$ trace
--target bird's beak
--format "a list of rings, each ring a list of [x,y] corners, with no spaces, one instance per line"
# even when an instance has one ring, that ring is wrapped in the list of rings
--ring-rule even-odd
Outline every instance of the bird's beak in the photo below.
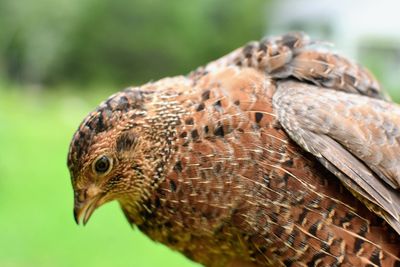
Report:
[[[77,224],[78,224],[82,221],[84,226],[86,224],[95,210],[103,203],[103,198],[104,194],[98,193],[92,196],[91,195],[87,193],[88,189],[86,192],[80,191],[82,192],[77,192],[75,193],[74,204],[74,217]],[[82,219],[83,216],[83,221]]]

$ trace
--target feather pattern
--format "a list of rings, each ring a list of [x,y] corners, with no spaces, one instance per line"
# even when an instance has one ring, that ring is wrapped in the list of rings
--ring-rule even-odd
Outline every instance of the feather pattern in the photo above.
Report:
[[[253,42],[184,76],[167,78],[117,93],[104,102],[83,121],[71,143],[68,161],[75,193],[75,216],[78,222],[83,215],[85,223],[95,208],[108,201],[117,200],[128,220],[152,239],[182,253],[193,260],[207,266],[369,266],[400,267],[400,181],[399,146],[400,108],[388,98],[368,71],[347,59],[322,48],[321,42],[313,41],[301,33],[291,33]],[[101,174],[96,173],[95,161],[99,159],[109,159],[110,170]]]

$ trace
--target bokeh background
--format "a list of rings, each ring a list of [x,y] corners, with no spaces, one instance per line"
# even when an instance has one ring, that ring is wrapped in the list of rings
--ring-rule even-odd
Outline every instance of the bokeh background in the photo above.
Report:
[[[368,66],[396,100],[400,100],[400,22],[397,11],[400,4],[389,0],[325,0],[279,0],[275,1],[257,0],[240,1],[222,0],[142,0],[34,0],[0,0],[0,267],[39,266],[198,266],[180,255],[146,238],[137,229],[132,230],[116,203],[108,204],[96,211],[87,227],[75,226],[72,214],[72,190],[66,165],[66,157],[70,138],[83,117],[101,101],[114,92],[131,85],[137,85],[166,76],[185,74],[196,67],[221,56],[251,40],[260,38],[264,35],[277,34],[291,30],[304,30],[314,37],[336,43],[334,50],[347,55]]]

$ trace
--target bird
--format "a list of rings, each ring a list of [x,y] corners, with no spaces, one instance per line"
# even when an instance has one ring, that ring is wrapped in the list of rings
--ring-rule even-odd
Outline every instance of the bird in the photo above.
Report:
[[[153,240],[181,253],[193,261],[210,267],[231,266],[400,266],[400,106],[394,103],[366,68],[335,52],[322,41],[312,39],[303,32],[291,32],[251,42],[185,75],[165,78],[139,86],[128,87],[105,100],[81,122],[71,141],[67,161],[74,193],[74,215],[76,222],[86,224],[95,210],[106,202],[117,201],[129,223]]]

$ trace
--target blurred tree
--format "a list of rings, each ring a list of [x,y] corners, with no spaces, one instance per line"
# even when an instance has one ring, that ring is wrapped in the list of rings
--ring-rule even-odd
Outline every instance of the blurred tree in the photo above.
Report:
[[[77,82],[84,83],[95,81],[116,83],[121,86],[159,78],[164,76],[186,73],[196,67],[222,55],[252,39],[257,39],[262,35],[265,28],[264,12],[268,1],[264,0],[239,1],[219,0],[203,0],[193,1],[175,0],[171,1],[159,0],[139,1],[111,0],[38,0],[33,2],[25,1],[1,0],[0,11],[0,66],[5,68],[8,78],[24,82],[43,83]]]
[[[80,12],[79,6],[80,1],[76,0],[58,0],[56,1],[48,0],[26,1],[0,0],[0,65],[5,71],[7,77],[11,79],[23,82],[40,83],[46,80],[53,75],[54,65],[58,63],[63,56],[63,52],[68,46],[68,39],[71,32],[76,26],[76,18]]]

